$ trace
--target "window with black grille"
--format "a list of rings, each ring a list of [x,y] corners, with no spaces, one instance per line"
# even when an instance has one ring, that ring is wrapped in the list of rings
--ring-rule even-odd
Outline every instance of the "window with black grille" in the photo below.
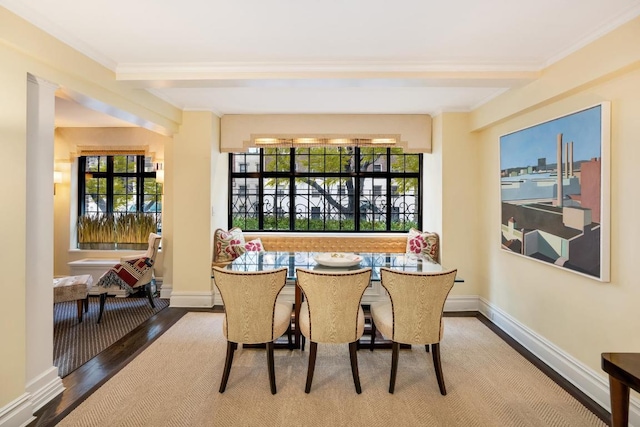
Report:
[[[323,146],[287,148],[283,147],[252,149],[245,153],[231,153],[229,160],[229,227],[237,226],[246,231],[343,231],[347,232],[404,231],[421,223],[421,210],[422,154],[404,154],[401,148],[375,147],[337,147]],[[256,164],[256,170],[247,171],[246,164]]]
[[[97,217],[109,214],[146,213],[153,217],[157,226],[157,231],[161,232],[162,192],[162,185],[156,181],[156,172],[151,158],[137,155],[116,155],[112,156],[85,156],[79,157],[78,177],[78,216],[87,215]]]

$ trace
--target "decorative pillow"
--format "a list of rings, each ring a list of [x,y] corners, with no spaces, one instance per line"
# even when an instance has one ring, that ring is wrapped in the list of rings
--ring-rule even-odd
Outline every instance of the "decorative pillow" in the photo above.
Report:
[[[406,253],[413,253],[424,257],[434,262],[438,262],[439,244],[439,238],[437,234],[432,232],[424,232],[412,228],[409,232],[407,240]]]
[[[217,229],[214,234],[214,262],[231,262],[245,252],[244,244],[245,246],[244,236],[241,229],[236,227],[229,230]]]
[[[249,252],[261,252],[265,251],[265,250],[260,238],[255,239],[248,242],[244,245],[244,249]]]

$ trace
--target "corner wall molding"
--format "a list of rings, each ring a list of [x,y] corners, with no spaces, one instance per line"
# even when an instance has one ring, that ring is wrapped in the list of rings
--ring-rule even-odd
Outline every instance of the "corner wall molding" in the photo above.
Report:
[[[25,393],[19,397],[0,409],[0,427],[26,426],[36,419],[32,414],[32,406],[29,397],[30,397],[29,393]]]
[[[30,401],[34,412],[38,410],[58,395],[63,392],[65,388],[58,373],[58,369],[56,366],[52,366],[45,371],[31,382],[26,385],[26,389],[30,394]]]
[[[580,390],[586,395],[609,412],[611,411],[608,379],[604,373],[596,372],[543,337],[539,335],[484,298],[479,297],[479,311],[494,324],[523,346],[536,357]],[[640,400],[631,395],[629,413],[629,425],[634,426],[640,426]]]

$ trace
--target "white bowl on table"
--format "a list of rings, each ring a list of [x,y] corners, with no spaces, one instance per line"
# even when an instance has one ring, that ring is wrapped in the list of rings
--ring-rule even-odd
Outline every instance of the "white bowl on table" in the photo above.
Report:
[[[360,263],[363,258],[359,255],[351,253],[331,252],[326,253],[322,253],[314,255],[314,260],[319,264],[323,266],[332,267],[349,267],[354,266]]]

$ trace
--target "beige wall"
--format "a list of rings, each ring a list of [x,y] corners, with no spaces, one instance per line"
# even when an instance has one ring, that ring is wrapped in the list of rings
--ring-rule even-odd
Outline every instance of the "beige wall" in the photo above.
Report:
[[[212,237],[212,212],[221,207],[213,205],[214,186],[221,184],[212,180],[215,175],[213,153],[219,149],[219,118],[210,112],[185,112],[179,133],[175,135],[173,147],[166,153],[171,155],[167,160],[175,172],[172,177],[171,205],[172,231],[169,237],[172,248],[172,291],[171,306],[199,305],[211,307],[213,303],[213,293],[211,281]]]
[[[477,178],[481,201],[476,251],[480,255],[481,297],[560,349],[603,376],[600,366],[600,353],[605,352],[640,352],[640,338],[636,328],[640,322],[640,287],[637,283],[637,245],[640,234],[640,222],[636,219],[639,205],[636,168],[640,153],[640,119],[640,50],[636,47],[640,36],[640,18],[549,68],[539,80],[531,84],[536,89],[526,88],[506,94],[474,112],[472,122],[483,130],[478,133],[479,142]],[[500,250],[499,136],[603,101],[611,101],[611,191],[604,194],[611,199],[611,282],[604,283],[511,254]],[[573,77],[582,83],[577,91]],[[612,70],[612,63],[623,68]],[[596,69],[606,75],[592,74]]]
[[[143,91],[136,91],[116,81],[113,73],[13,15],[4,8],[0,8],[0,104],[0,142],[2,157],[0,196],[0,235],[0,268],[3,272],[0,283],[5,301],[9,301],[0,312],[0,385],[0,409],[13,402],[23,403],[26,383],[26,344],[25,272],[29,262],[38,262],[27,257],[26,250],[26,174],[27,162],[26,151],[27,73],[74,90],[95,99],[159,125],[168,132],[177,129],[181,111]],[[53,328],[51,324],[42,326]]]
[[[0,312],[0,361],[0,408],[25,393],[26,359],[26,303],[25,298],[26,242],[26,114],[27,76],[23,65],[16,61],[16,55],[0,46],[0,93],[0,144],[2,155],[2,166],[0,170],[0,236],[0,269],[3,273],[0,277],[0,287],[3,293],[3,299],[8,302]]]
[[[458,269],[458,275],[464,279],[465,283],[457,283],[450,293],[456,295],[479,295],[478,268],[485,259],[482,254],[476,250],[478,239],[477,231],[480,226],[480,213],[483,203],[477,183],[478,158],[480,150],[477,135],[470,133],[470,117],[468,113],[445,113],[441,115],[442,163],[441,179],[442,183],[442,202],[435,207],[441,210],[442,220],[442,263],[445,267]],[[424,191],[431,191],[432,185],[426,185]]]

